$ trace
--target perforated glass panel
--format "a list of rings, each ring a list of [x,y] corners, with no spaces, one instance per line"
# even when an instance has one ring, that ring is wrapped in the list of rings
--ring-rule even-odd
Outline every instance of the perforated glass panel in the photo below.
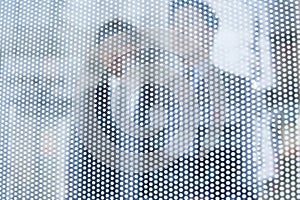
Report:
[[[205,0],[162,0],[158,1],[120,0],[25,0],[21,1],[1,0],[0,8],[0,199],[185,199],[189,200],[204,199],[300,199],[299,41],[300,25],[299,2],[295,0]]]

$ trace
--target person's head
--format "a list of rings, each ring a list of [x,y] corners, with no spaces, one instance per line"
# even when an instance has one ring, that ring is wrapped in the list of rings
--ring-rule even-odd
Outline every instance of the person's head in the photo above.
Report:
[[[210,6],[206,3],[199,0],[173,0],[171,3],[170,10],[169,23],[171,31],[172,29],[175,44],[173,45],[176,52],[177,53],[195,62],[199,62],[209,58],[210,51],[213,45],[214,36],[218,28],[219,22],[218,18],[215,13]]]
[[[141,46],[140,35],[137,31],[136,27],[128,23],[118,19],[113,20],[108,22],[102,25],[99,30],[97,42],[99,46],[98,45],[98,50],[101,63],[109,71],[114,74],[119,76],[122,70],[122,68],[126,63],[129,60],[134,56],[136,52]]]

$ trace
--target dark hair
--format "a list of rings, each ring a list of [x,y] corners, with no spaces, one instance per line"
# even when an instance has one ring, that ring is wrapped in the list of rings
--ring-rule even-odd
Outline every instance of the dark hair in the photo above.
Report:
[[[201,11],[204,21],[205,24],[209,27],[214,29],[218,29],[219,24],[219,20],[215,12],[206,2],[202,2],[201,0],[174,0],[171,2],[170,11],[170,19],[168,20],[172,20],[171,18],[177,10],[183,7],[186,7],[191,6],[198,9]]]
[[[133,37],[137,37],[137,34],[136,27],[126,22],[119,19],[116,19],[112,20],[103,24],[99,29],[97,36],[97,42],[98,44],[101,43],[104,39],[114,35],[116,35],[120,33],[127,33],[132,34]]]

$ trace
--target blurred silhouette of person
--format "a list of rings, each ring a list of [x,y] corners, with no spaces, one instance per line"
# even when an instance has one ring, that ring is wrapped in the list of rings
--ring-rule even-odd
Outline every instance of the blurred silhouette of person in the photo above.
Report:
[[[205,2],[194,0],[190,1],[182,0],[175,0],[171,2],[170,17],[171,41],[167,46],[174,52],[182,57],[186,62],[191,74],[201,74],[196,77],[203,77],[209,88],[210,96],[211,123],[209,134],[204,136],[205,140],[209,140],[212,148],[211,156],[207,158],[207,165],[214,166],[210,170],[218,171],[213,178],[206,176],[204,178],[207,182],[204,196],[208,198],[247,198],[256,199],[258,192],[257,182],[260,178],[258,176],[258,171],[268,167],[268,174],[260,174],[264,178],[268,178],[273,175],[273,159],[272,161],[273,151],[271,145],[270,131],[268,127],[268,121],[264,118],[266,111],[262,111],[262,106],[258,106],[263,97],[261,91],[256,91],[252,80],[222,70],[213,64],[210,59],[214,42],[214,37],[218,30],[219,20],[216,14],[209,5]],[[215,186],[221,186],[218,190]]]
[[[110,81],[112,76],[119,77],[122,73],[123,68],[138,47],[140,43],[133,34],[135,34],[135,27],[117,18],[102,25],[99,30],[97,39],[96,50],[89,53],[89,57],[82,76],[86,81],[82,84],[88,86],[84,88],[84,94],[89,100],[87,106],[83,111],[86,115],[75,128],[75,132],[74,140],[79,141],[76,145],[74,141],[72,144],[75,153],[70,155],[70,165],[68,185],[68,192],[67,196],[71,198],[84,198],[118,199],[123,197],[119,189],[120,173],[114,168],[106,165],[91,152],[92,144],[100,145],[97,138],[102,136],[97,134],[96,128],[92,129],[91,126],[96,126],[90,123],[98,120],[101,126],[109,136],[116,127],[111,122],[111,112],[110,107],[111,101],[110,97],[111,93]],[[94,100],[97,104],[92,104]],[[80,126],[85,130],[83,132]]]
[[[146,70],[150,77],[154,75],[158,79],[155,71],[160,69],[161,64],[165,65],[166,62],[175,63],[176,59],[171,53],[152,46],[145,45],[146,38],[142,36],[133,25],[118,19],[104,24],[100,29],[98,43],[95,48],[98,52],[90,55],[86,72],[91,78],[84,77],[88,83],[81,100],[82,104],[78,108],[83,111],[76,127],[79,139],[79,146],[70,159],[70,170],[68,195],[75,198],[134,199],[155,199],[159,198],[168,199],[187,197],[197,197],[199,192],[198,164],[199,158],[194,156],[199,150],[194,148],[188,153],[176,152],[181,150],[180,143],[186,147],[185,141],[173,142],[173,135],[179,134],[180,139],[185,134],[192,135],[183,131],[179,127],[183,126],[187,131],[193,131],[190,124],[197,124],[196,132],[199,127],[192,115],[198,109],[192,109],[186,120],[190,118],[191,122],[184,123],[176,117],[176,109],[179,116],[186,110],[179,110],[175,107],[192,107],[193,98],[187,97],[188,103],[180,106],[175,97],[172,93],[182,93],[182,88],[177,91],[161,84],[182,85],[187,92],[183,93],[193,96],[189,93],[189,82],[182,76],[177,79],[163,72],[166,76],[152,82],[146,82],[141,86],[138,97],[138,114],[137,125],[143,128],[152,127],[155,131],[162,122],[156,121],[150,122],[155,124],[146,124],[151,114],[164,117],[162,129],[156,134],[138,138],[122,130],[122,125],[117,121],[119,117],[127,119],[124,112],[114,117],[113,105],[113,80],[122,80],[134,58],[137,62],[136,68],[150,64],[150,68]],[[126,142],[130,142],[130,138],[136,140],[135,146],[130,146],[138,154],[137,160],[143,159],[138,164],[138,170],[134,170],[135,165],[127,164],[134,167],[124,171],[119,163],[129,163],[119,156],[119,152],[113,155],[114,147],[107,144],[119,146],[126,149]],[[131,117],[125,123],[130,126]],[[116,109],[121,109],[122,105],[117,104]],[[160,112],[156,113],[152,109],[156,109]],[[137,77],[144,74],[136,74]],[[144,156],[149,154],[154,156]],[[203,90],[201,96],[204,96]],[[178,120],[175,124],[174,120]]]

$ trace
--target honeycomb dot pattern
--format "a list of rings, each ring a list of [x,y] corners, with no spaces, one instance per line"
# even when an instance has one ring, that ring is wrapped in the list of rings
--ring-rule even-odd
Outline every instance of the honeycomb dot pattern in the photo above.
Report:
[[[32,199],[43,200],[71,200],[76,199],[103,200],[241,200],[300,200],[300,115],[299,111],[300,5],[298,0],[254,0],[250,1],[234,0],[149,0],[145,1],[133,0],[26,0],[20,1],[2,0],[0,7],[0,200]]]

